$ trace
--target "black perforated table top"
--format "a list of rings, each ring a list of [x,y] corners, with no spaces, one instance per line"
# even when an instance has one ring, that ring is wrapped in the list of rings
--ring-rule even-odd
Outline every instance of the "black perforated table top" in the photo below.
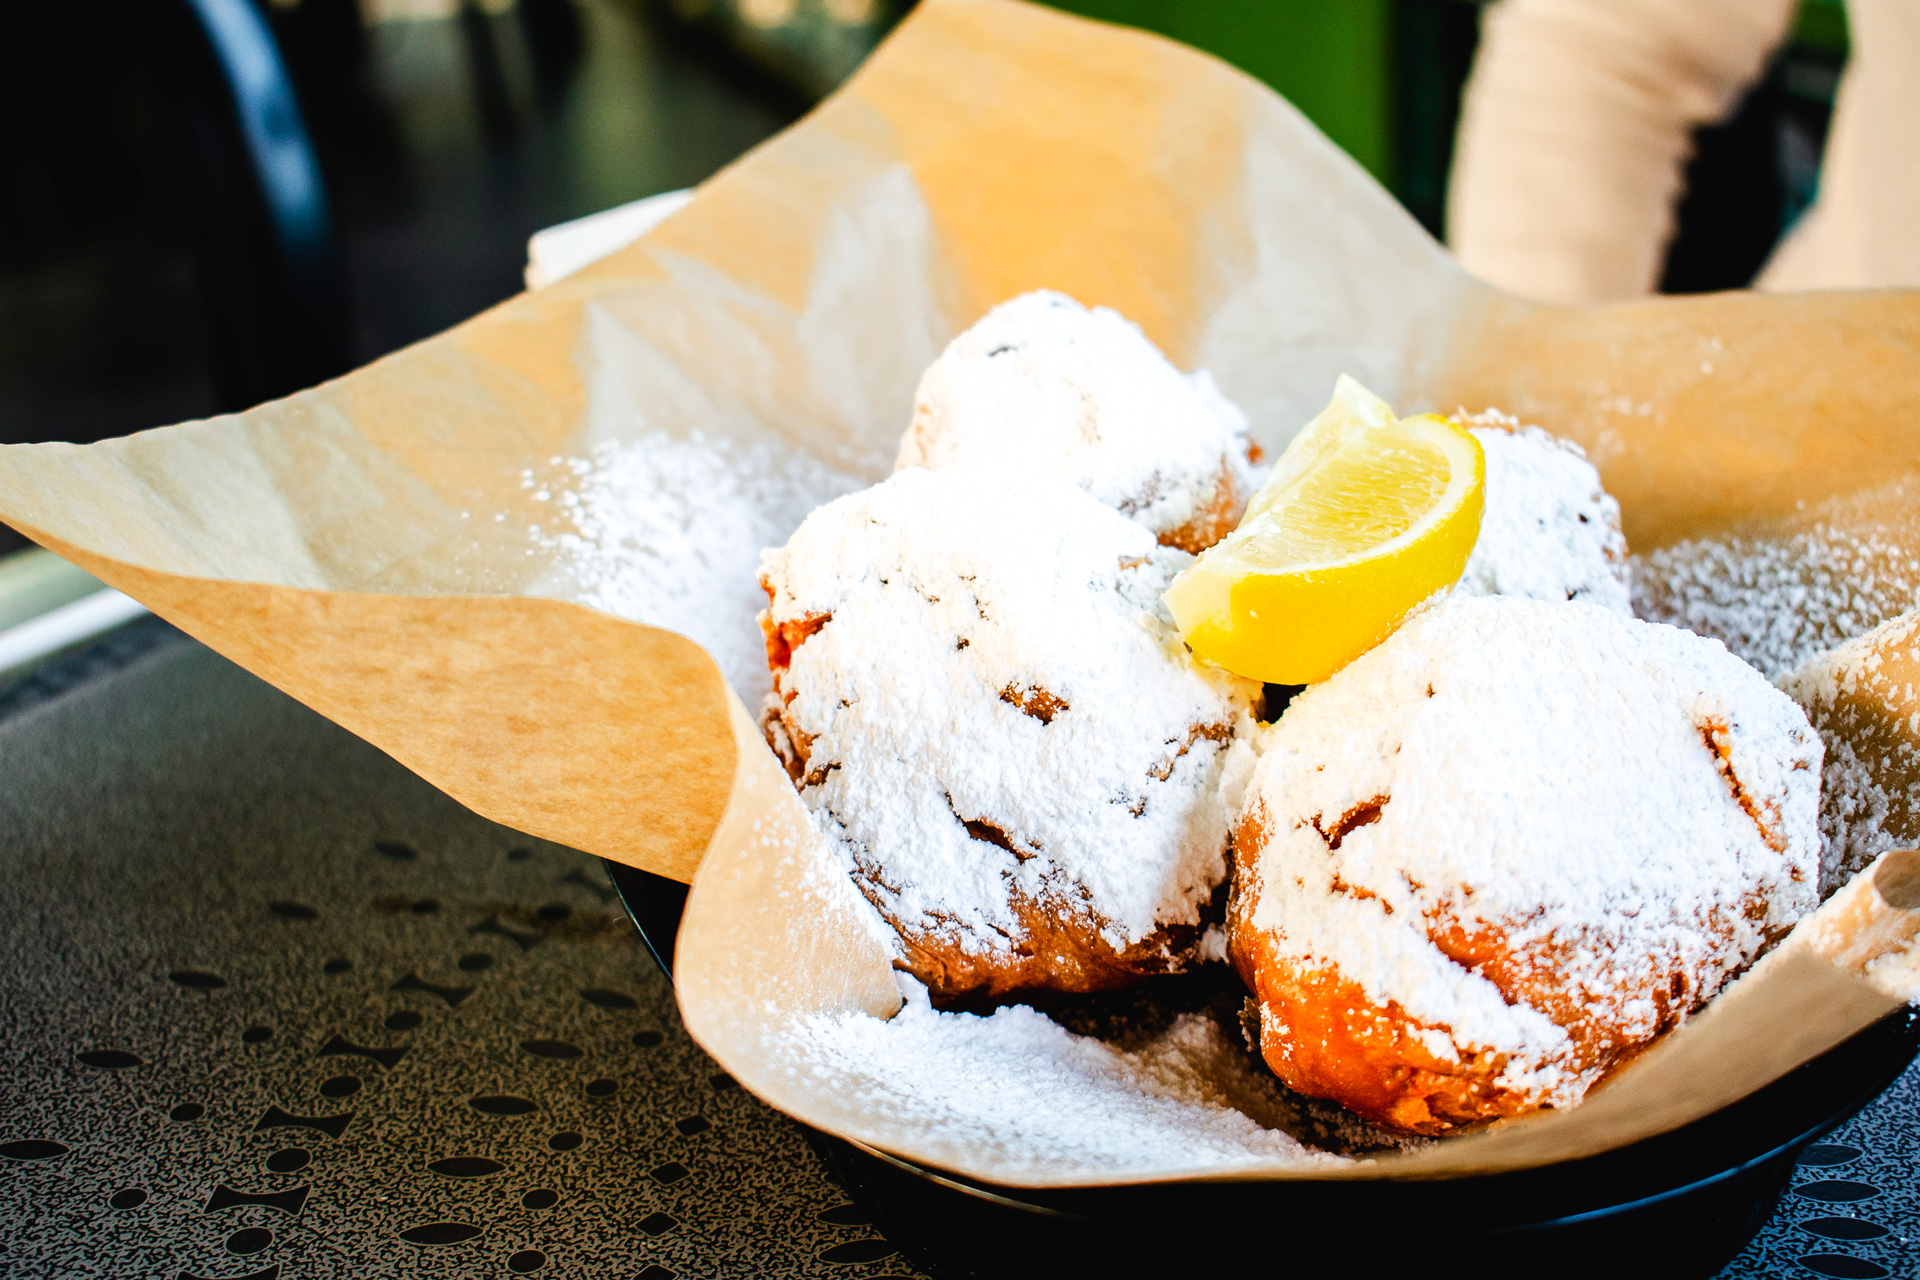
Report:
[[[157,622],[145,622],[0,694],[0,1273],[12,1276],[103,1275],[267,1280],[384,1275],[639,1277],[921,1275],[848,1204],[798,1128],[736,1087],[683,1034],[670,993],[592,858],[480,820],[375,750]],[[1920,1071],[1911,1071],[1870,1109],[1809,1152],[1778,1214],[1724,1276],[1913,1276],[1920,1267]]]
[[[668,985],[624,916],[596,859],[482,821],[375,750],[160,624],[147,624],[72,670],[52,673],[0,705],[0,967],[0,1270],[10,1276],[335,1277],[387,1275],[629,1277],[910,1275],[916,1273],[845,1201],[796,1127],[733,1085],[681,1031]]]

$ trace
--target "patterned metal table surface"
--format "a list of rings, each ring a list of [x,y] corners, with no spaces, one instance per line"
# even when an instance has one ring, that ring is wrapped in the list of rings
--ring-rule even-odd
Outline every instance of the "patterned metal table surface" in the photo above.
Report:
[[[0,695],[0,1196],[0,1271],[10,1276],[94,1275],[255,1279],[390,1275],[667,1277],[920,1275],[849,1205],[796,1127],[739,1089],[685,1037],[670,994],[591,857],[484,822],[373,749],[157,622],[144,622]],[[1913,1276],[1920,1261],[1920,1070],[1808,1155],[1779,1214],[1724,1276]]]

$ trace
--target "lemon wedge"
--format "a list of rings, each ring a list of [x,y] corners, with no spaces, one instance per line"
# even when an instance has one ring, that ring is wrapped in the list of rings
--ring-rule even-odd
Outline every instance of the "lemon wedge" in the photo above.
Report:
[[[1234,532],[1206,552],[1171,583],[1164,597],[1193,654],[1243,676],[1282,684],[1310,684],[1324,679],[1389,636],[1416,606],[1459,579],[1477,539],[1483,510],[1484,456],[1479,443],[1461,426],[1435,414],[1397,419],[1387,403],[1343,374],[1329,405],[1289,444]]]

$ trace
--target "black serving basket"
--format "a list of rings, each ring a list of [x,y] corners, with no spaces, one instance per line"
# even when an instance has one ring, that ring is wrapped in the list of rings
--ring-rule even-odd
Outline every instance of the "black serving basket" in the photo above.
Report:
[[[1044,1191],[996,1186],[929,1169],[829,1135],[815,1133],[812,1140],[883,1233],[921,1266],[939,1277],[1187,1276],[1223,1270],[1273,1276],[1374,1276],[1711,1277],[1738,1253],[1773,1213],[1803,1148],[1852,1116],[1899,1077],[1920,1051],[1920,1015],[1909,1005],[1736,1104],[1675,1131],[1602,1155],[1514,1173],[1443,1180],[1309,1181],[1157,1184]],[[609,861],[609,875],[654,956],[670,974],[686,886]]]

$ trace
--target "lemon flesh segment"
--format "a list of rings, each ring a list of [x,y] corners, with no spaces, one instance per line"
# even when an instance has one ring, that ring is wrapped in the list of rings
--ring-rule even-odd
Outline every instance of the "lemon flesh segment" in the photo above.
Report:
[[[1315,684],[1387,638],[1418,605],[1457,582],[1477,541],[1483,507],[1484,455],[1477,441],[1458,424],[1431,414],[1398,420],[1386,403],[1343,375],[1330,405],[1295,438],[1251,503],[1238,528],[1175,579],[1164,596],[1180,632],[1195,655],[1242,676],[1284,684]]]

